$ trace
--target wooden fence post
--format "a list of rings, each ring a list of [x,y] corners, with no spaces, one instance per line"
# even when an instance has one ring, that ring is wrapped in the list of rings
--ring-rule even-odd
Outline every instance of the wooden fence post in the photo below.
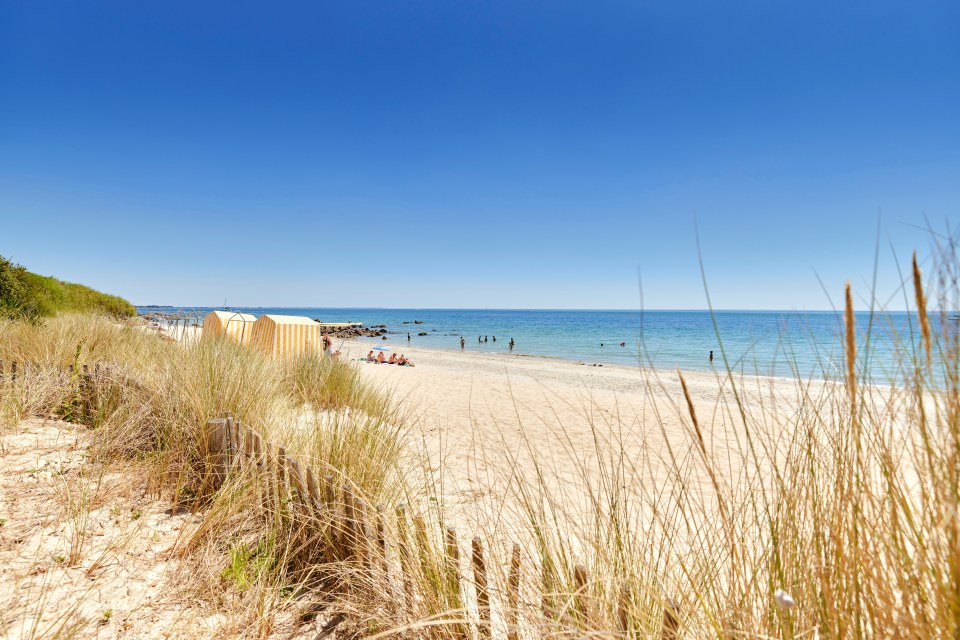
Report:
[[[380,567],[384,575],[385,581],[391,592],[393,591],[390,579],[390,574],[388,556],[387,538],[386,534],[383,505],[377,507],[376,512],[375,532],[377,547],[377,551],[379,555]]]
[[[508,577],[507,592],[507,608],[506,612],[507,632],[508,640],[519,640],[519,598],[521,555],[520,544],[514,543],[512,550],[510,568]]]
[[[227,467],[225,450],[227,446],[226,420],[222,418],[207,420],[206,429],[206,468],[207,480],[204,484],[206,491],[214,492],[220,488],[226,475]]]
[[[265,457],[266,455],[263,446],[262,440],[257,432],[252,429],[248,432],[251,450],[252,468],[256,476],[256,484],[261,493],[261,504],[269,502],[269,486],[265,487],[261,484],[260,479],[263,476],[262,471],[266,464]]]
[[[367,511],[365,501],[354,496],[354,514],[355,520],[354,529],[355,533],[354,546],[355,553],[359,565],[368,571],[371,567],[371,559],[369,545],[369,540],[367,516]]]
[[[353,559],[357,544],[357,531],[355,507],[352,485],[348,482],[343,487],[343,533],[342,545],[345,559]]]
[[[289,495],[289,487],[286,472],[286,452],[284,447],[277,447],[276,452],[276,467],[274,471],[277,480],[278,498],[277,507],[279,512],[282,512],[282,508]]]
[[[276,452],[274,446],[267,441],[260,440],[263,446],[263,472],[267,498],[267,507],[272,511],[271,515],[275,518],[279,516],[280,510],[280,492],[279,483],[276,474]]]
[[[551,628],[555,624],[557,613],[554,600],[555,588],[554,574],[552,562],[548,556],[546,550],[542,550],[541,575],[541,610],[545,621]],[[546,637],[551,637],[549,632]]]
[[[229,419],[230,431],[230,438],[231,466],[240,466],[242,463],[242,442],[240,436],[240,426],[238,421],[231,415]]]
[[[424,575],[429,581],[437,578],[433,565],[428,532],[426,523],[422,514],[418,513],[413,518],[414,533],[415,543],[417,547],[421,569]]]
[[[445,552],[447,568],[448,601],[450,609],[458,612],[461,616],[466,617],[466,609],[461,589],[460,553],[456,533],[454,527],[447,527],[445,531]],[[455,634],[463,640],[468,637],[467,626],[463,623],[456,623],[455,628]]]
[[[291,504],[298,503],[304,508],[309,509],[309,496],[306,483],[301,472],[301,468],[299,463],[296,459],[288,457],[286,461],[287,463],[287,471],[291,486]]]
[[[398,551],[400,562],[401,574],[408,612],[412,617],[415,613],[415,605],[414,588],[411,573],[413,570],[412,558],[409,546],[408,528],[404,508],[399,506],[396,510]]]
[[[233,452],[233,420],[230,413],[224,413],[223,418],[225,422],[226,445],[224,449],[228,467],[232,467],[234,459]]]
[[[589,606],[587,589],[588,587],[588,573],[586,567],[581,564],[577,564],[574,569],[574,585],[575,589],[574,602],[574,608],[579,622],[587,625],[589,617]]]
[[[472,540],[472,560],[478,615],[478,635],[482,638],[487,639],[491,637],[491,628],[489,596],[485,562],[481,539],[475,536]]]
[[[241,424],[241,435],[243,446],[243,455],[246,463],[253,461],[255,464],[254,455],[253,431],[247,424]]]
[[[321,505],[321,496],[317,480],[314,472],[311,466],[306,465],[306,478],[310,504],[310,510],[315,519],[318,516]]]
[[[664,616],[661,634],[661,640],[677,640],[679,637],[679,607],[677,603],[668,598],[665,603],[664,608]]]
[[[344,559],[345,555],[344,534],[341,517],[341,511],[336,502],[334,479],[330,473],[324,475],[324,482],[323,493],[325,502],[329,513],[332,514],[331,532],[332,552],[332,557],[339,560]]]
[[[631,596],[629,587],[625,584],[620,587],[618,603],[618,621],[619,629],[624,638],[629,638],[632,636],[630,626],[630,615],[629,615]]]

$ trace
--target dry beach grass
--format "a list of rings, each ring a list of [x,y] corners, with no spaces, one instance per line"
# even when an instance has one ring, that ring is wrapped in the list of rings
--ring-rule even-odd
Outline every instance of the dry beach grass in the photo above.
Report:
[[[4,457],[24,455],[23,425],[54,434],[80,428],[91,474],[131,473],[147,495],[160,496],[178,525],[168,560],[183,564],[168,593],[193,607],[217,637],[316,636],[328,621],[343,620],[334,633],[370,637],[582,637],[954,637],[960,630],[960,336],[951,317],[959,263],[948,246],[928,293],[915,263],[917,335],[902,336],[896,378],[879,385],[870,376],[869,343],[848,312],[843,347],[846,369],[841,380],[774,379],[715,373],[669,372],[410,350],[416,369],[308,359],[278,363],[224,341],[169,343],[135,328],[89,317],[59,317],[41,325],[6,322],[0,329],[0,359],[34,363],[15,388],[8,383],[0,400]],[[420,530],[451,526],[460,539],[429,537],[405,573],[417,598],[409,607],[400,584],[386,588],[352,563],[334,559],[295,512],[265,505],[251,479],[239,473],[211,496],[201,490],[206,420],[228,410],[313,467],[351,483],[366,504],[381,506],[386,534],[396,540],[419,540]],[[62,413],[73,389],[59,372],[67,364],[110,362],[128,383],[103,396],[87,428],[25,422]],[[50,498],[65,506],[63,551],[67,567],[87,567],[105,552],[69,531],[85,530],[83,492],[59,491]],[[21,600],[5,610],[0,633],[23,629],[28,618],[86,620],[93,614],[53,608],[38,596],[30,614]],[[492,611],[490,629],[479,624],[469,565],[472,535],[480,536]],[[5,502],[4,529],[33,526]],[[462,580],[449,580],[450,543],[461,557]],[[63,637],[91,637],[87,626],[65,623]],[[149,638],[152,627],[142,622],[129,635]],[[160,513],[136,526],[162,529]],[[344,352],[363,353],[360,342],[347,344]],[[927,317],[928,296],[940,315]]]

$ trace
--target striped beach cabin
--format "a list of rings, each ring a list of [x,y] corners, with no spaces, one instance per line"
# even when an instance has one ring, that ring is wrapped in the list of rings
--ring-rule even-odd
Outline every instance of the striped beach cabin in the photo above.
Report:
[[[212,311],[205,317],[201,335],[205,339],[222,336],[241,344],[247,344],[250,339],[253,325],[256,319],[254,315],[227,311]]]
[[[275,356],[282,357],[294,356],[306,353],[319,353],[322,349],[321,341],[322,335],[322,326],[310,318],[298,316],[290,316],[266,314],[261,316],[253,323],[250,344],[256,348]]]

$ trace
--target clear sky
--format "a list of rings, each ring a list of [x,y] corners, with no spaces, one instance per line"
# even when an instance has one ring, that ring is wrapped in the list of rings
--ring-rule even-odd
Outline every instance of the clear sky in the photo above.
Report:
[[[882,239],[879,291],[892,294],[897,281],[889,244],[905,262],[914,246],[929,253],[924,217],[941,230],[960,208],[960,2],[767,1],[501,2],[50,2],[0,3],[0,252],[33,270],[122,295],[139,304],[538,308],[639,308],[638,269],[646,308],[704,308],[694,231],[697,224],[714,304],[720,308],[827,309],[816,273],[837,300],[847,278],[862,292],[872,276],[878,221]]]

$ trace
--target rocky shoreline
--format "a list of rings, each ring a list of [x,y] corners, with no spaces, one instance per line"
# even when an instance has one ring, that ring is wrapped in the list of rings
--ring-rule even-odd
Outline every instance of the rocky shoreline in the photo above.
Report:
[[[386,325],[373,325],[368,327],[362,325],[346,327],[326,332],[333,337],[340,338],[373,337],[378,337],[386,335],[388,333]],[[318,321],[321,325],[324,323]]]

